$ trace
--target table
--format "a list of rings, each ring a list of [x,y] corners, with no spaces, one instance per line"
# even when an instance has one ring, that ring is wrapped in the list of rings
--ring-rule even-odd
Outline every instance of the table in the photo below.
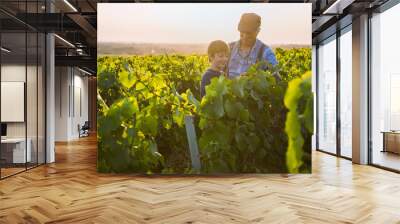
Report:
[[[400,154],[400,131],[384,131],[380,133],[383,133],[383,148],[382,152],[390,152]]]
[[[16,163],[14,164],[22,163],[31,162],[31,148],[32,142],[30,138],[24,139],[26,138],[7,138],[5,139],[1,139],[1,151],[2,149],[1,155],[2,159],[6,159],[6,163]],[[26,142],[28,143],[25,152],[25,146]]]

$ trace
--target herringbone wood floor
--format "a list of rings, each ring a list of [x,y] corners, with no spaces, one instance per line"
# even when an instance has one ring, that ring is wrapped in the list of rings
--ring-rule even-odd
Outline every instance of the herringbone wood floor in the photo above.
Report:
[[[96,157],[96,140],[92,137],[80,141],[57,145],[57,163],[40,167],[7,179],[0,181],[0,223],[180,223],[374,223],[400,223],[400,175],[368,166],[352,165],[350,161],[336,158],[316,151],[313,155],[313,175],[291,175],[287,177],[279,175],[244,175],[225,177],[143,177],[128,175],[114,175],[98,174],[95,167]]]

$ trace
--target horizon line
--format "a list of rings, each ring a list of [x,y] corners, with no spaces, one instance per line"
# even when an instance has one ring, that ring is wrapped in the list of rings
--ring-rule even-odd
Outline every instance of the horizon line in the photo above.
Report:
[[[209,44],[208,42],[200,43],[179,43],[161,42],[128,42],[120,41],[116,42],[112,41],[105,41],[99,42],[98,40],[97,44],[105,44],[103,43],[112,44],[167,44],[184,45],[200,45]],[[268,44],[271,45],[312,45],[312,43],[276,43],[274,44]]]

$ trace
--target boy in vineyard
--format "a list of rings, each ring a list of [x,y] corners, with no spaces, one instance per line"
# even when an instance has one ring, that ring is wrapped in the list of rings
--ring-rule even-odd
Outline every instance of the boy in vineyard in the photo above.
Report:
[[[225,69],[226,68],[230,52],[229,47],[225,42],[220,40],[216,40],[211,42],[208,47],[208,55],[211,65],[203,75],[202,77],[201,84],[200,93],[202,98],[205,94],[205,87],[209,84],[210,84],[212,78],[217,77],[219,77]]]

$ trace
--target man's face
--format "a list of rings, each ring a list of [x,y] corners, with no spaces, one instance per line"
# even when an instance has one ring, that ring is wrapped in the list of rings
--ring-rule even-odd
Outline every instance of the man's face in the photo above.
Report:
[[[250,46],[250,45],[254,44],[255,41],[257,37],[259,31],[258,30],[256,31],[240,31],[240,41],[242,45]]]
[[[223,52],[215,53],[212,59],[213,66],[220,70],[223,70],[227,64],[228,60],[228,54]]]

